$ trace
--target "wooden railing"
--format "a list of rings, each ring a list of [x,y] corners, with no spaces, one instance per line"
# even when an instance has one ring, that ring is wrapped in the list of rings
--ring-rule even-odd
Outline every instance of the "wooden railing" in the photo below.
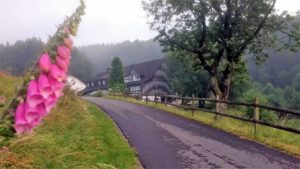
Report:
[[[181,97],[170,95],[166,95],[162,96],[155,96],[155,97],[154,101],[152,101],[146,98],[147,99],[142,99],[142,100],[150,102],[159,103],[161,103],[181,108],[185,109],[192,110],[192,115],[194,115],[194,111],[197,110],[215,114],[215,118],[217,115],[231,118],[244,121],[249,122],[254,124],[254,129],[255,135],[257,132],[257,124],[258,124],[278,129],[298,134],[300,134],[300,130],[299,129],[281,125],[268,122],[262,121],[259,120],[259,109],[263,109],[282,113],[290,114],[296,117],[300,117],[300,111],[296,110],[282,108],[259,104],[257,99],[252,103],[248,103],[229,101],[225,101],[213,99],[200,98],[190,97]],[[234,105],[238,106],[253,107],[254,109],[253,117],[251,118],[243,117],[230,114],[223,112],[220,111],[218,107],[221,106],[218,104]],[[216,109],[212,110],[201,108],[200,108],[192,103],[195,101],[200,101],[216,103]],[[192,102],[191,106],[186,105],[178,104],[178,101],[176,104],[166,101],[169,99],[174,100],[185,100],[189,102]],[[163,98],[164,98],[164,102],[158,101],[158,97]]]

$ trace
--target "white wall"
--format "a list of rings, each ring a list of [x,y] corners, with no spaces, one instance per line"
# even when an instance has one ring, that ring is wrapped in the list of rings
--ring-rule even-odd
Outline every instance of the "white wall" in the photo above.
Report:
[[[73,76],[68,76],[67,80],[67,84],[71,87],[71,89],[77,93],[85,89],[86,87],[86,85],[81,81],[75,77]]]

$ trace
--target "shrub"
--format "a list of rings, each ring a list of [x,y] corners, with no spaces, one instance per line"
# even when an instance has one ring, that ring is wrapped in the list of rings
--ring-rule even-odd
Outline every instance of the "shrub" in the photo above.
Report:
[[[98,90],[98,92],[97,90],[95,94],[92,95],[95,97],[103,97],[104,94],[103,93],[101,90]]]

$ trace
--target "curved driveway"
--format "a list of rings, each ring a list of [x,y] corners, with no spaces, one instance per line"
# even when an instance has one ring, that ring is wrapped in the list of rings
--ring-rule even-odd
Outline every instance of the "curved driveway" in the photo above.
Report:
[[[256,143],[238,138],[238,137],[208,126],[179,117],[162,111],[157,109],[120,101],[101,98],[86,97],[86,99],[96,104],[110,116],[117,124],[129,141],[132,146],[137,150],[140,160],[143,166],[148,169],[179,169],[183,168],[200,169],[215,169],[219,168],[230,169],[258,168],[263,169],[300,169],[300,160],[288,155],[266,147]]]

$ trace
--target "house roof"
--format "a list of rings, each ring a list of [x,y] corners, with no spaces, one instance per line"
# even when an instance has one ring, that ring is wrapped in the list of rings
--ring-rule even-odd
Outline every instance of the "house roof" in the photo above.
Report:
[[[154,60],[137,64],[133,64],[124,68],[125,74],[125,75],[129,75],[133,69],[133,71],[134,71],[141,76],[141,82],[145,82],[151,80],[153,77],[155,73],[160,67],[161,65],[164,61],[164,59],[156,59],[158,60]]]
[[[152,79],[155,73],[160,67],[161,65],[164,61],[164,59],[157,59],[155,60],[149,61],[141,63],[129,65],[129,66],[124,67],[124,70],[125,76],[130,74],[132,70],[133,71],[134,71],[141,76],[141,81],[138,83],[145,82],[146,82]],[[108,71],[103,72],[99,73],[90,81],[96,81],[102,79],[108,79],[109,75]]]
[[[102,79],[107,79],[109,75],[107,71],[99,73],[90,81],[94,81]]]

